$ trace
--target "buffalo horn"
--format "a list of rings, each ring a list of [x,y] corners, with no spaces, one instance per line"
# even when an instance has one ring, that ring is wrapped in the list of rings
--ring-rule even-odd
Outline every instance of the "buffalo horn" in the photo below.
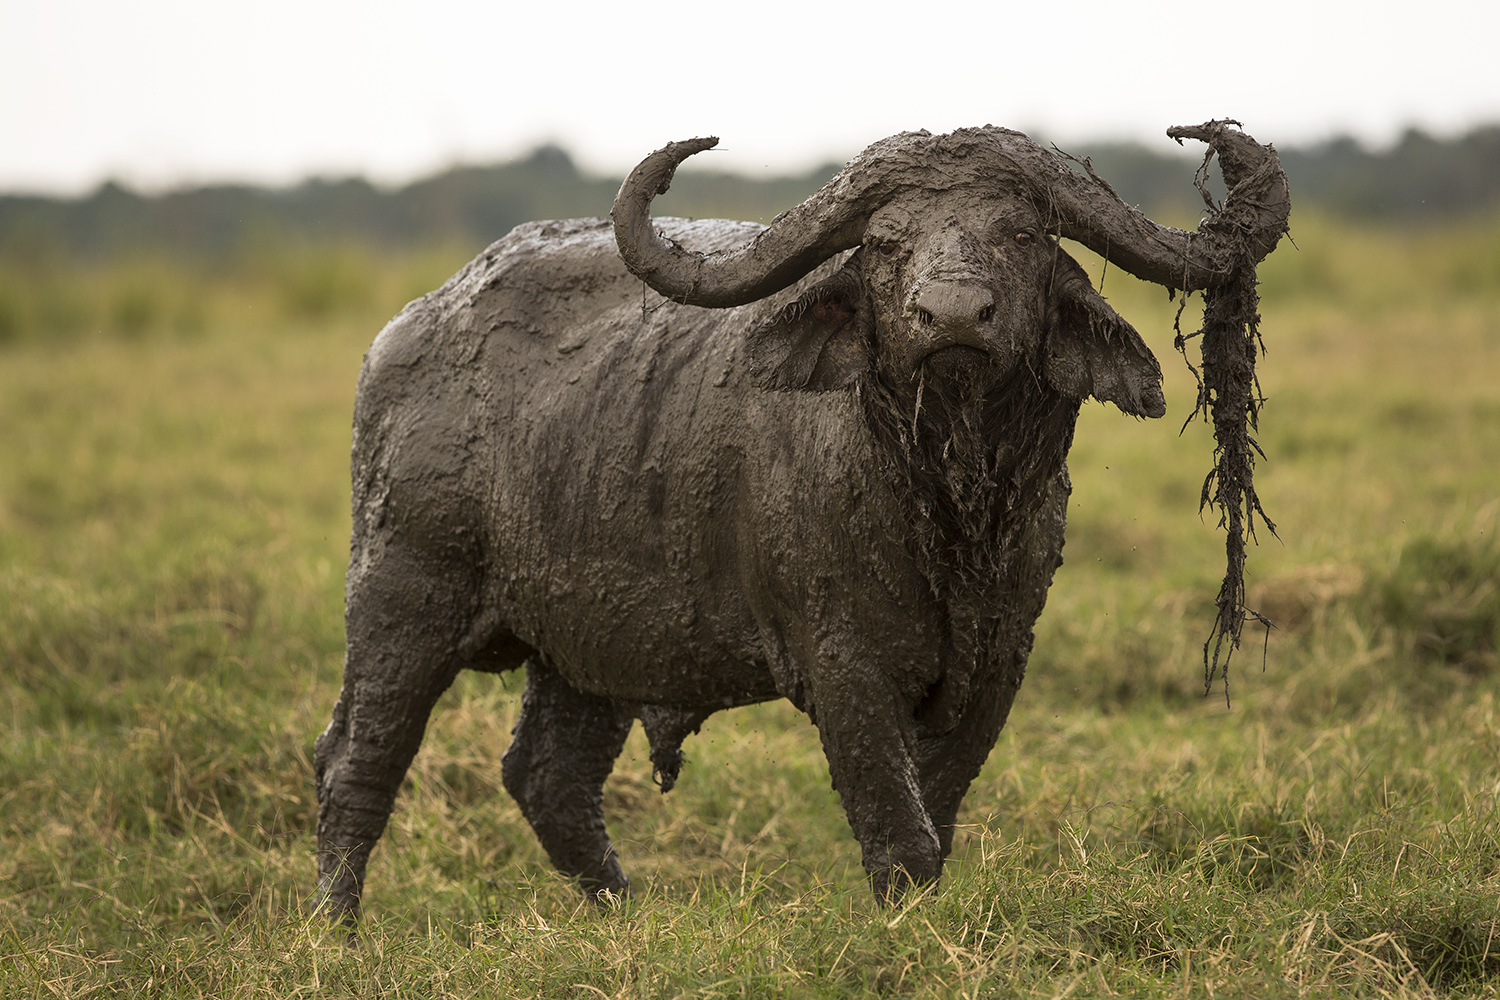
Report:
[[[667,190],[676,169],[688,156],[718,145],[715,136],[671,143],[644,159],[622,184],[611,213],[620,254],[630,270],[662,295],[685,304],[720,308],[745,304],[787,287],[834,254],[859,245],[870,214],[901,190],[932,184],[991,186],[998,192],[1026,190],[1057,234],[1078,241],[1125,270],[1148,281],[1188,291],[1223,286],[1241,267],[1254,265],[1272,250],[1287,227],[1290,203],[1286,180],[1275,152],[1222,120],[1167,130],[1170,138],[1203,140],[1218,155],[1229,192],[1223,207],[1194,232],[1162,226],[1119,199],[1111,187],[1091,171],[1080,173],[1022,133],[988,126],[935,136],[925,132],[903,133],[873,144],[819,190],[740,248],[704,254],[684,248],[655,229],[649,212],[653,198]]]

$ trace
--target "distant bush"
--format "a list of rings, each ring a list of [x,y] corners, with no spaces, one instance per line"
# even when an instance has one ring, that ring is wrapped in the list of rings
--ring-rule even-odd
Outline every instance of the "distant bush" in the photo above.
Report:
[[[283,309],[289,317],[300,319],[322,319],[340,312],[360,308],[370,303],[377,280],[375,264],[370,255],[356,246],[341,246],[284,253],[275,263],[274,283]]]
[[[18,338],[22,329],[22,322],[20,298],[16,291],[4,280],[0,278],[0,344],[8,343]]]
[[[212,266],[167,256],[99,261],[54,259],[41,266],[22,265],[12,258],[0,258],[0,346],[28,343],[62,345],[88,338],[136,340],[198,338],[212,327],[293,320],[300,324],[357,323],[374,331],[406,302],[440,285],[471,253],[466,245],[435,245],[387,255],[357,243],[295,244],[261,241],[257,246]]]
[[[1471,675],[1489,674],[1495,670],[1500,639],[1500,546],[1493,540],[1467,540],[1422,536],[1407,542],[1394,569],[1371,585],[1367,598],[1375,615],[1421,658],[1457,668]]]

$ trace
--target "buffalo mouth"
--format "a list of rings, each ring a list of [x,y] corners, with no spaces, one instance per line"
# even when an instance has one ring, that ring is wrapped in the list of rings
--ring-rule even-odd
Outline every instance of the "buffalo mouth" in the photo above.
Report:
[[[921,368],[938,379],[962,382],[973,382],[984,376],[995,374],[995,361],[987,351],[967,345],[946,345],[933,350],[920,359]]]

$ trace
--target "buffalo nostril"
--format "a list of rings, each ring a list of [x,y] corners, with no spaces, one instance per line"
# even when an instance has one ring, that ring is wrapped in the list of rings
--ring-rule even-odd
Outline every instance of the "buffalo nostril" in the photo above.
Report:
[[[996,302],[991,293],[976,281],[943,279],[927,281],[909,302],[910,315],[913,321],[925,328],[947,331],[948,335],[956,337],[973,336],[980,325],[988,323],[995,316]]]

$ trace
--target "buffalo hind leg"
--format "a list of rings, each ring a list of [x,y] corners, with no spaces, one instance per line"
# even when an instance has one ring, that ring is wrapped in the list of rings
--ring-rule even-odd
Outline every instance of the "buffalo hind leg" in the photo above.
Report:
[[[386,551],[377,566],[351,576],[346,617],[347,647],[343,686],[329,726],[315,743],[315,778],[319,804],[318,838],[319,910],[352,926],[357,918],[368,858],[385,828],[398,791],[422,739],[430,712],[463,663],[454,650],[466,624],[459,609],[469,606],[461,587],[440,572],[432,572],[419,560],[393,548]]]
[[[527,661],[527,684],[511,744],[502,761],[503,784],[517,802],[556,869],[577,881],[581,890],[595,902],[627,896],[629,885],[605,829],[602,788],[633,724],[633,715],[608,699],[578,691],[538,655]]]

